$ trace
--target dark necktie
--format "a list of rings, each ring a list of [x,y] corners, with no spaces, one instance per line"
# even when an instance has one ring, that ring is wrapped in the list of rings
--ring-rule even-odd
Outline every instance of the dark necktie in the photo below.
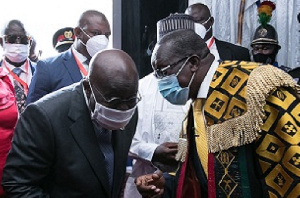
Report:
[[[88,66],[89,66],[90,60],[87,59],[87,60],[83,62]]]
[[[18,108],[19,113],[22,113],[25,108],[26,102],[26,97],[23,86],[16,80],[15,79],[13,80],[14,84],[14,88],[16,96],[16,100]],[[23,72],[21,68],[17,67],[16,67],[11,71],[19,77],[22,72]]]
[[[110,133],[107,129],[100,127],[96,132],[97,137],[100,148],[103,153],[105,158],[106,168],[108,174],[109,184],[111,188],[112,186],[113,178],[114,160],[114,152],[112,147],[111,138],[111,131]]]

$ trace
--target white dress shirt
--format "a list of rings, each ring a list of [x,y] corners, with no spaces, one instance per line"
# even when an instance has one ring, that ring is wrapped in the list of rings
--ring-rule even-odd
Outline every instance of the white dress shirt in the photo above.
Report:
[[[89,66],[86,61],[87,61],[87,58],[76,50],[72,45],[72,49],[71,47],[73,53],[75,57],[75,59],[77,58],[82,64],[83,66],[86,70],[88,73],[88,66]],[[84,77],[84,76],[80,70],[82,76]]]
[[[131,176],[128,178],[125,191],[125,198],[129,198],[133,197],[138,198],[142,196],[137,191],[134,182],[134,178],[144,174],[153,173],[155,169],[151,162],[154,152],[157,146],[165,142],[178,142],[180,132],[182,128],[182,123],[190,105],[190,101],[188,101],[186,105],[174,105],[163,98],[158,89],[158,85],[157,80],[154,75],[151,73],[139,81],[139,91],[143,99],[138,104],[138,121],[135,135],[132,142],[130,150],[130,155],[135,157]]]
[[[25,82],[27,85],[29,89],[29,87],[31,82],[32,76],[32,72],[30,64],[29,59],[27,60],[28,62],[28,68],[27,72],[25,66],[26,65],[26,61],[20,68],[23,72],[20,74],[19,78]],[[16,66],[12,65],[6,61],[3,58],[3,62],[4,62],[5,61],[5,65],[12,71],[15,67]],[[10,81],[11,79],[12,84],[14,84],[12,75],[8,74]],[[7,67],[3,67],[3,63],[2,63],[2,66],[7,73],[9,71],[5,68]]]

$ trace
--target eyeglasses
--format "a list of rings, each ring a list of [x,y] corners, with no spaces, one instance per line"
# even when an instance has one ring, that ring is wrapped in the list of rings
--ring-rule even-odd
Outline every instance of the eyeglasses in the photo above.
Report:
[[[107,99],[109,98],[104,97],[98,89],[94,86],[93,87],[99,94],[103,99],[106,102],[112,105],[113,106],[117,106],[121,104],[127,104],[129,108],[132,108],[137,105],[137,103],[141,101],[142,98],[139,92],[137,92],[137,96],[132,97],[127,99],[122,99],[118,97],[114,97]],[[90,82],[89,82],[91,89],[92,87],[92,86]]]
[[[172,64],[170,64],[160,69],[155,69],[154,72],[154,76],[159,79],[163,78],[167,76],[168,76],[167,71],[169,69],[175,66],[179,63],[188,58],[190,57],[188,56],[186,57],[185,57]]]
[[[24,44],[28,44],[29,42],[30,39],[31,41],[31,37],[26,35],[4,35],[3,37],[6,43],[14,44],[17,43]]]

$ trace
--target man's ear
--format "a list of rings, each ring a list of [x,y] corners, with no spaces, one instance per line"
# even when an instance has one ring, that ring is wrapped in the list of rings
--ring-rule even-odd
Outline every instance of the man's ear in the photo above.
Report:
[[[213,26],[214,22],[214,17],[211,17],[211,26]]]
[[[79,27],[75,27],[73,31],[74,31],[74,33],[75,37],[79,38],[82,31]]]
[[[29,47],[30,49],[33,45],[33,41],[32,37],[29,41]]]
[[[189,60],[190,64],[191,62],[190,67],[192,72],[196,72],[198,69],[200,65],[200,60],[199,56],[195,55],[193,55]]]

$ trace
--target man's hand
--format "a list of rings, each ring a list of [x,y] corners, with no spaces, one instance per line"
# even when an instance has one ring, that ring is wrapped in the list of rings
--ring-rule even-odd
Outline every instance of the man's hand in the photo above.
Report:
[[[162,175],[163,175],[161,171],[160,172],[159,170],[154,173],[140,176],[135,179],[135,183],[139,192],[142,196],[144,198],[158,198],[162,196],[164,191],[164,188],[165,180]]]
[[[151,160],[154,165],[164,172],[172,172],[176,170],[178,166],[178,162],[175,158],[176,154],[178,151],[178,143],[169,142],[165,142],[157,147],[153,155],[152,160]]]

